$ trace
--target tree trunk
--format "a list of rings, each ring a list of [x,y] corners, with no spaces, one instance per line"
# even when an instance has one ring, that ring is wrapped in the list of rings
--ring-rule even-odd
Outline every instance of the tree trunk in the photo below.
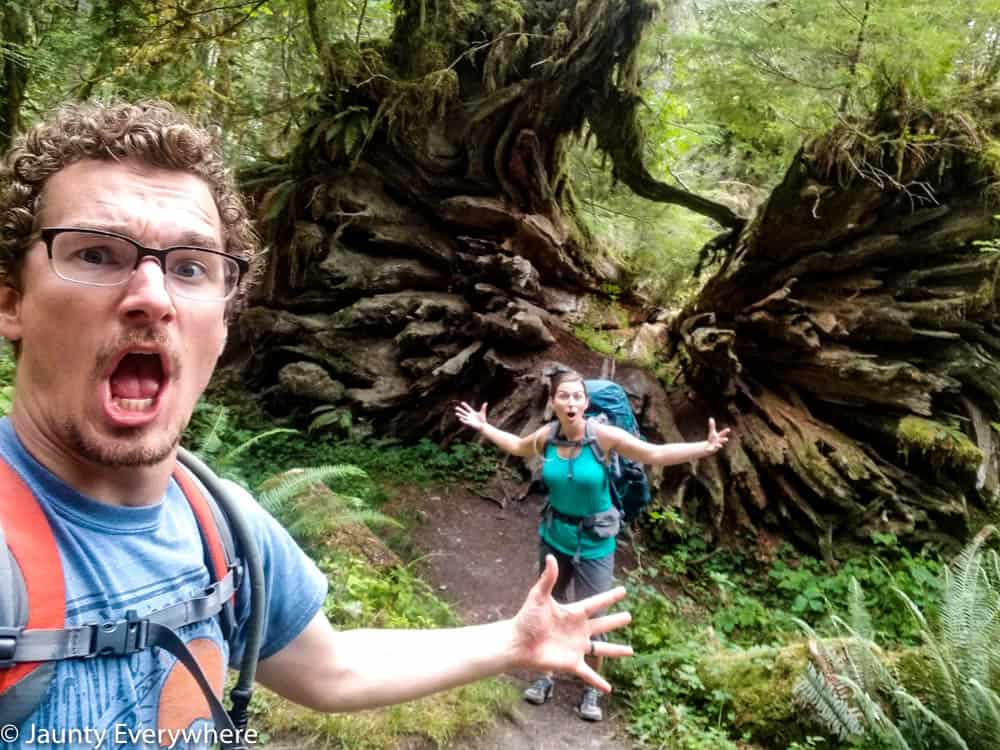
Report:
[[[885,532],[914,541],[963,538],[976,529],[996,500],[998,485],[997,429],[1000,422],[1000,329],[997,324],[997,276],[996,227],[989,199],[997,184],[981,156],[986,140],[965,115],[931,115],[900,100],[888,103],[871,123],[847,123],[802,149],[781,183],[701,294],[677,319],[671,333],[684,354],[685,375],[702,413],[726,411],[735,435],[728,448],[689,481],[674,484],[673,502],[708,512],[716,529],[738,529],[754,534],[763,527],[779,528],[832,559],[839,543]]]
[[[456,397],[502,404],[490,414],[512,430],[539,423],[544,397],[538,382],[544,363],[560,359],[596,373],[602,359],[572,338],[571,327],[593,313],[603,283],[621,281],[621,272],[576,220],[564,166],[565,141],[590,123],[623,179],[734,226],[740,222],[726,207],[658,182],[640,165],[633,68],[641,32],[652,17],[654,4],[639,0],[607,0],[468,4],[460,9],[438,0],[404,2],[391,43],[361,49],[326,43],[315,14],[311,25],[317,49],[331,59],[326,93],[288,164],[263,167],[243,175],[248,185],[260,185],[276,173],[261,199],[275,251],[254,306],[243,315],[240,329],[252,355],[245,368],[250,381],[286,406],[305,396],[316,402],[334,403],[403,437],[454,433],[453,405]],[[621,117],[615,130],[595,117],[611,109]],[[649,375],[639,390],[648,396],[657,381]]]
[[[7,151],[20,125],[20,109],[25,96],[29,75],[28,63],[25,51],[29,38],[29,31],[23,10],[14,5],[8,4],[0,13],[0,154]]]
[[[453,5],[433,0],[403,4],[391,42],[362,48],[332,45],[327,90],[288,163],[261,165],[242,176],[259,194],[272,254],[258,295],[240,321],[246,376],[279,409],[331,404],[402,438],[455,435],[455,399],[492,403],[492,421],[522,434],[545,419],[541,371],[555,360],[596,375],[601,359],[576,342],[570,330],[605,304],[601,290],[621,274],[576,220],[562,160],[568,137],[589,127],[623,182],[650,199],[677,203],[715,219],[726,231],[711,249],[730,250],[721,268],[672,326],[676,369],[684,375],[669,404],[654,378],[634,370],[621,374],[637,398],[646,432],[652,438],[701,440],[710,415],[735,428],[727,450],[686,470],[670,470],[660,498],[704,519],[720,534],[780,531],[834,559],[837,542],[887,531],[912,540],[962,538],[999,485],[994,424],[1000,424],[1000,378],[994,361],[1000,347],[994,291],[998,256],[973,244],[994,235],[992,214],[984,200],[992,179],[978,165],[984,141],[964,116],[935,117],[894,100],[870,124],[847,124],[803,150],[750,226],[725,207],[655,180],[642,164],[635,77],[636,48],[653,6],[638,0],[599,0]],[[634,306],[629,324],[642,323],[642,310]]]

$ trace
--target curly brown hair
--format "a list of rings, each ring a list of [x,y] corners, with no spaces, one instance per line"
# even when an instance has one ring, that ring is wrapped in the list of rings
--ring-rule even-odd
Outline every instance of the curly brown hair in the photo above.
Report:
[[[148,101],[137,103],[114,102],[109,104],[75,103],[63,105],[46,120],[36,125],[15,142],[0,167],[0,282],[17,287],[24,255],[37,237],[37,221],[44,187],[49,177],[72,163],[88,159],[103,161],[133,159],[153,167],[189,172],[202,178],[211,190],[221,219],[225,251],[251,260],[251,269],[228,307],[230,313],[241,307],[258,269],[258,239],[253,229],[246,206],[223,159],[218,139],[209,129],[200,125],[165,102]]]

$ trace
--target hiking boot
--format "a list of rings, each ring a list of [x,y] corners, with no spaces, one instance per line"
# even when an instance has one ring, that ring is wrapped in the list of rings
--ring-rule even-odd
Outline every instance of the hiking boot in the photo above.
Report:
[[[585,720],[595,722],[603,721],[603,713],[599,703],[599,692],[594,688],[588,687],[583,690],[580,703],[577,708],[577,712],[580,717]]]
[[[541,705],[547,702],[553,696],[554,684],[550,678],[543,677],[536,680],[531,686],[524,690],[523,695],[524,700],[535,705]]]

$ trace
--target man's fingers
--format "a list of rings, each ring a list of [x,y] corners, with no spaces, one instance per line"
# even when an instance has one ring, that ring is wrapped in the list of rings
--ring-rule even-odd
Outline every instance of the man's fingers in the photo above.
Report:
[[[599,690],[604,693],[611,693],[611,685],[585,662],[581,660],[575,672],[584,682]]]
[[[615,658],[633,656],[633,651],[632,647],[624,644],[609,643],[603,642],[595,642],[594,656],[609,658]]]
[[[581,609],[588,617],[592,617],[596,613],[608,608],[614,604],[622,600],[626,595],[626,591],[624,587],[620,586],[605,592],[599,593],[577,602],[571,606],[576,609]]]
[[[716,426],[714,418],[710,417],[708,421],[709,427],[709,436],[716,432]]]
[[[545,560],[545,566],[535,586],[541,596],[546,598],[551,597],[551,595],[558,577],[558,566],[555,558],[552,554],[547,554]]]
[[[590,620],[591,636],[600,635],[622,627],[631,622],[631,616],[629,612],[620,612],[596,618]],[[603,642],[597,643],[598,653]],[[630,654],[631,652],[631,647],[625,647]]]

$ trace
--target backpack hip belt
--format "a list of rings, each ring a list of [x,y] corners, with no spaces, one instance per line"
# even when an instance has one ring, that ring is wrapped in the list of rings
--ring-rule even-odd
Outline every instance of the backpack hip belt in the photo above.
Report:
[[[583,516],[575,516],[562,513],[552,506],[550,502],[546,502],[542,510],[543,520],[547,529],[551,529],[552,520],[556,519],[577,527],[577,545],[573,557],[574,564],[579,564],[582,545],[582,535],[585,531],[598,538],[607,538],[614,537],[617,533],[620,520],[620,512],[612,505],[608,510]],[[601,529],[600,534],[595,529]]]

